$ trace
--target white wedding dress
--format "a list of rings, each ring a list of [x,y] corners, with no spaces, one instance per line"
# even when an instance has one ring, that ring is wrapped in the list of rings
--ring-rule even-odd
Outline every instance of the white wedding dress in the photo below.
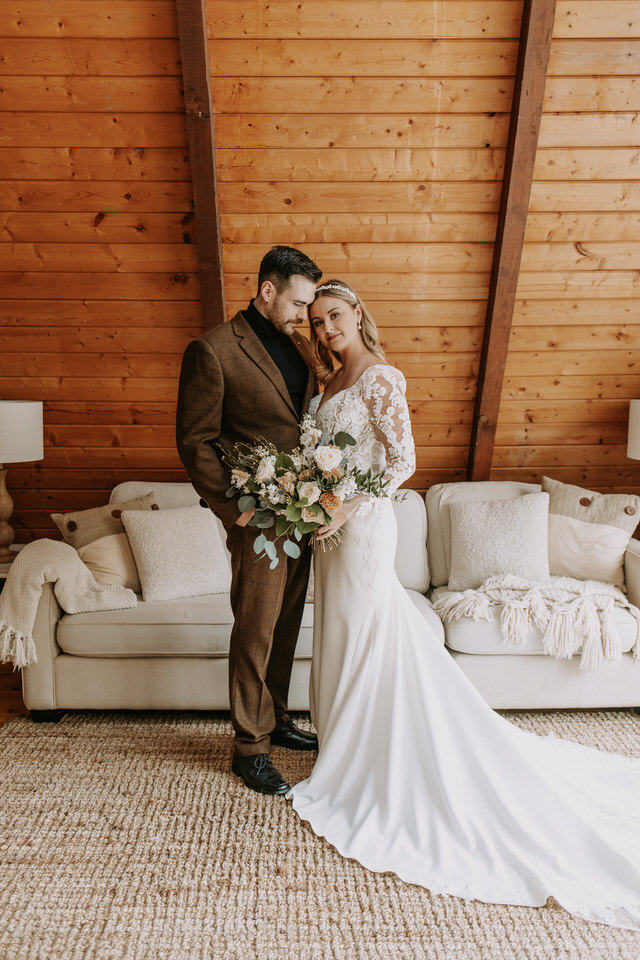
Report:
[[[432,891],[486,902],[540,906],[551,896],[572,913],[589,920],[640,930],[640,762],[550,737],[542,738],[519,729],[488,707],[427,625],[394,574],[396,527],[391,501],[375,500],[345,525],[342,545],[316,553],[315,618],[310,710],[319,736],[319,754],[311,775],[288,793],[298,814],[343,855],[374,871],[389,872]],[[319,406],[321,397],[314,397],[310,410],[323,430],[345,430],[358,440],[356,456],[360,468],[386,469],[394,489],[414,472],[414,450],[402,373],[386,364],[369,367],[356,383]]]

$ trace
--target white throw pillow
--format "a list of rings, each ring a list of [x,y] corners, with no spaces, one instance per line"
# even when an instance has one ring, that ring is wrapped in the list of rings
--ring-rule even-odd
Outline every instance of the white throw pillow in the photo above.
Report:
[[[139,573],[143,599],[147,601],[163,601],[192,596],[225,593],[230,589],[231,575],[229,556],[223,543],[216,519],[210,510],[197,506],[155,511],[123,511],[122,517]]]
[[[549,496],[545,493],[532,493],[509,499],[494,500],[486,502],[450,503],[451,539],[451,565],[448,589],[453,590],[477,589],[488,577],[509,574],[537,581],[549,579],[548,546],[548,512]]]
[[[127,534],[123,532],[102,537],[77,549],[78,555],[89,569],[98,583],[108,585],[120,585],[128,588],[137,593],[141,593],[141,585],[135,561],[132,553]]]

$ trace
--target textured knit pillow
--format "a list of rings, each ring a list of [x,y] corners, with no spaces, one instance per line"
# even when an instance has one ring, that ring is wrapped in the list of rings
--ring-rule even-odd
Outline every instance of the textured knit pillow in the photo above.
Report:
[[[532,493],[509,499],[502,499],[485,502],[455,502],[450,504],[451,540],[451,565],[448,590],[477,589],[488,577],[509,574],[537,581],[547,580],[549,576],[548,553],[548,493]]]
[[[549,557],[550,571],[553,575],[568,576],[579,579],[603,581],[624,588],[623,558],[628,543],[640,519],[640,497],[629,494],[603,494],[548,478],[542,477],[542,488],[550,494],[549,517]]]
[[[125,586],[137,593],[141,593],[141,585],[137,569],[127,535],[123,532],[102,537],[78,549],[78,555],[90,570],[97,582],[101,584]]]
[[[147,601],[161,601],[208,594],[226,593],[230,590],[231,576],[229,556],[224,545],[216,517],[208,510],[204,510],[198,505],[154,512],[124,511],[122,517],[139,573],[143,599]]]
[[[67,514],[51,514],[52,518],[66,541],[77,549],[103,537],[124,532],[121,515],[124,510],[159,510],[155,500],[155,493],[151,492],[142,497],[126,502],[108,504],[104,506]]]

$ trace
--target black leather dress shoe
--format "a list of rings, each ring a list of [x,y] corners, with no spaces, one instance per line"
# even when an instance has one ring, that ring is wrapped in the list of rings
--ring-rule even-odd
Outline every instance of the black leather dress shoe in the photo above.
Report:
[[[318,740],[316,734],[300,729],[290,719],[286,724],[277,727],[270,735],[271,744],[295,750],[318,750]]]
[[[246,756],[234,756],[232,763],[232,771],[244,780],[246,785],[255,791],[263,794],[280,795],[289,791],[290,786],[275,767],[266,752],[254,755]]]

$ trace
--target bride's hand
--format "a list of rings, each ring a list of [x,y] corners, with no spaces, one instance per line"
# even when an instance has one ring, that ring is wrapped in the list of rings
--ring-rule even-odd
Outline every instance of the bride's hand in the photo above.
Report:
[[[357,510],[360,505],[368,500],[367,496],[360,494],[347,501],[342,507],[333,517],[330,524],[319,527],[315,534],[316,540],[324,540],[336,533],[348,520]]]

